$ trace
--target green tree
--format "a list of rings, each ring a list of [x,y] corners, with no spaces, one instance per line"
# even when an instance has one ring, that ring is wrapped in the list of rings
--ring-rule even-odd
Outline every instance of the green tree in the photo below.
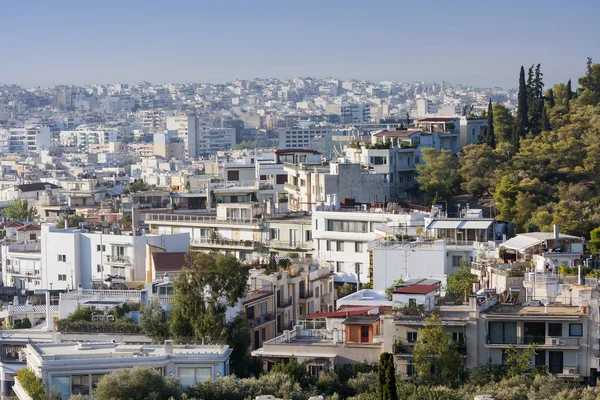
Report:
[[[587,246],[589,251],[596,253],[600,252],[600,227],[597,227],[590,232],[590,239]]]
[[[499,160],[497,153],[487,144],[472,144],[464,147],[460,159],[460,174],[462,179],[461,188],[468,193],[474,196],[490,195],[496,183],[496,170]]]
[[[25,317],[22,321],[22,328],[24,329],[28,329],[32,327],[32,324],[29,318]]]
[[[245,313],[239,312],[234,319],[227,324],[227,344],[233,349],[230,358],[231,371],[239,377],[247,377],[252,374],[253,360],[250,356],[251,341],[251,337],[249,334],[250,328]]]
[[[394,356],[390,353],[385,352],[381,354],[378,371],[378,400],[398,400],[398,395],[396,387],[396,381],[394,361]]]
[[[453,153],[449,150],[442,150],[438,151],[432,148],[426,148],[422,150],[422,156],[424,163],[417,166],[417,182],[421,185],[421,189],[432,197],[438,197],[442,199],[448,199],[456,190],[459,186],[460,182],[460,175],[459,171],[460,165]]]
[[[167,316],[160,304],[158,300],[154,300],[147,305],[142,311],[140,321],[142,329],[149,337],[151,337],[154,343],[161,343],[170,337],[170,329]]]
[[[513,134],[512,133],[515,125],[514,118],[508,108],[501,104],[496,103],[492,105],[493,115],[493,122],[496,140],[499,143],[510,143],[512,139]]]
[[[93,396],[95,400],[113,400],[117,399],[138,400],[156,400],[181,399],[181,391],[176,381],[165,378],[162,373],[152,368],[140,368],[136,367],[132,369],[119,369],[103,376],[98,383],[97,387],[94,391]]]
[[[63,214],[59,218],[56,223],[56,226],[61,229],[65,227],[65,221],[67,222],[67,226],[70,227],[78,227],[80,223],[85,222],[85,220],[82,215],[76,214],[68,215]]]
[[[593,64],[592,59],[588,57],[587,67],[585,76],[578,79],[578,81],[581,87],[580,92],[581,92],[578,98],[579,102],[583,105],[589,105],[596,106],[600,104],[600,64]]]
[[[390,286],[385,289],[385,294],[389,301],[390,300],[391,301],[392,300],[393,292],[397,286],[401,285],[404,282],[402,278],[400,278],[396,280]]]
[[[311,383],[311,377],[308,375],[306,363],[299,363],[296,357],[292,355],[287,361],[281,361],[274,365],[271,372],[275,374],[280,373],[287,375],[291,381],[298,383],[303,386],[308,386],[309,383]]]
[[[513,135],[512,145],[518,150],[520,139],[525,138],[529,131],[529,121],[528,117],[529,113],[528,108],[528,92],[525,80],[525,74],[524,67],[521,66],[519,81],[518,100],[518,105],[516,122],[516,126]]]
[[[517,185],[512,181],[514,180],[510,177],[506,175],[502,177],[500,182],[496,187],[494,195],[494,199],[498,213],[496,219],[503,221],[512,221],[514,217],[515,212],[514,208],[517,194],[519,190]]]
[[[126,194],[140,192],[144,192],[149,190],[149,187],[147,183],[146,183],[142,180],[135,180],[134,182],[129,185],[123,190],[123,194]]]
[[[486,142],[492,149],[496,147],[496,140],[494,126],[493,107],[492,102],[490,97],[488,106],[487,117],[486,141]]]
[[[19,199],[15,199],[4,208],[3,213],[5,217],[18,221],[35,221],[39,219],[39,217],[36,207],[29,207],[29,202],[26,200]]]
[[[188,192],[192,191],[191,190],[191,184],[190,180],[187,180],[186,184],[185,185],[185,190]]]
[[[17,371],[17,378],[22,386],[30,397],[34,400],[48,400],[49,398],[45,388],[45,385],[42,379],[36,376],[32,370],[28,368],[23,368]]]
[[[522,353],[519,353],[515,345],[514,344],[510,344],[506,351],[505,365],[507,366],[507,377],[515,377],[521,375],[526,372],[530,369],[531,361],[536,354],[537,347],[535,343],[532,343],[528,348],[524,349]]]
[[[131,174],[132,164],[127,164],[122,168],[124,168],[124,172],[127,176],[131,176]]]
[[[573,96],[572,85],[571,83],[571,79],[569,79],[566,85],[566,105],[567,109],[570,109],[570,102]]]
[[[445,330],[438,315],[433,315],[425,320],[424,326],[419,332],[419,338],[414,348],[414,353],[413,358],[418,375],[422,377],[426,383],[446,385],[452,387],[456,385],[462,368],[462,361],[459,353],[457,349],[457,345],[452,339],[451,333]]]
[[[447,281],[445,299],[452,301],[463,301],[473,293],[473,285],[478,282],[478,277],[471,273],[469,265],[461,259],[459,270],[448,276]]]
[[[226,338],[226,327],[225,314],[228,307],[233,306],[245,295],[247,288],[248,270],[231,254],[226,255],[216,252],[208,253],[188,251],[186,255],[186,267],[182,269],[174,283],[175,294],[174,304],[170,314],[171,330],[177,340],[188,340],[192,339],[203,343],[207,340],[222,340]]]

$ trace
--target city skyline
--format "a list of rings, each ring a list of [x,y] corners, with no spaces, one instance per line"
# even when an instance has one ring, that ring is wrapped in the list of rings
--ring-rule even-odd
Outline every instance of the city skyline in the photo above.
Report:
[[[168,8],[136,1],[121,4],[111,1],[98,5],[64,1],[59,4],[34,3],[28,10],[10,3],[4,8],[5,21],[0,31],[12,38],[5,45],[6,60],[0,68],[0,84],[17,84],[23,86],[83,85],[116,82],[197,82],[224,83],[239,79],[274,77],[285,79],[303,76],[380,81],[420,82],[445,81],[479,87],[516,88],[519,67],[541,62],[546,86],[582,76],[587,56],[598,59],[598,46],[591,41],[600,31],[592,20],[600,11],[600,5],[592,1],[580,1],[575,8],[558,1],[523,4],[512,1],[501,4],[467,4],[464,9],[451,8],[440,2],[432,2],[428,8],[419,5],[381,2],[378,9],[367,8],[351,1],[321,4],[313,1],[282,5],[275,2],[263,2],[257,6],[234,1],[226,4],[179,2]]]

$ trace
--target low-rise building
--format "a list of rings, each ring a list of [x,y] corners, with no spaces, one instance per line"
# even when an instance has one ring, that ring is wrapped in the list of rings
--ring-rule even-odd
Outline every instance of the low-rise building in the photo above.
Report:
[[[172,341],[165,341],[164,345],[128,345],[112,343],[48,344],[44,343],[28,344],[23,353],[27,360],[27,367],[43,380],[47,393],[57,392],[64,398],[77,394],[88,396],[92,393],[102,376],[123,368],[145,367],[158,370],[166,377],[172,376],[177,377],[183,387],[193,386],[208,379],[215,380],[219,377],[229,375],[229,360],[232,350],[226,345],[174,345]],[[17,379],[13,390],[18,398],[22,400],[30,398]]]

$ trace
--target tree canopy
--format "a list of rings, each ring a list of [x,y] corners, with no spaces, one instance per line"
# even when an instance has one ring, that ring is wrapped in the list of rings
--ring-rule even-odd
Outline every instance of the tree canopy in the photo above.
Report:
[[[30,207],[28,200],[19,199],[15,199],[5,207],[3,211],[3,215],[8,218],[18,221],[34,221],[39,219],[39,215],[35,207]]]
[[[447,199],[456,192],[459,186],[461,177],[459,171],[460,165],[454,154],[449,150],[442,150],[438,151],[432,148],[424,148],[422,152],[423,163],[417,167],[417,180],[421,187],[421,189],[433,198]]]

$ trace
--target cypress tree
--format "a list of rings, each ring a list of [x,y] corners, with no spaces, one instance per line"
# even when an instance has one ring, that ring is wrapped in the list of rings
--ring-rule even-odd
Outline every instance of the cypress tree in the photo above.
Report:
[[[551,87],[547,92],[545,97],[546,103],[548,107],[553,108],[555,105],[555,100],[553,90]]]
[[[567,90],[566,96],[567,103],[566,105],[568,111],[570,108],[570,104],[569,104],[573,94],[572,92],[572,88],[571,79],[569,79],[566,86],[566,92]]]
[[[517,112],[516,125],[513,136],[512,142],[516,149],[518,149],[520,139],[525,137],[529,131],[528,110],[528,92],[525,80],[525,74],[524,67],[521,66],[519,82],[518,101],[518,108]]]
[[[544,105],[542,109],[542,131],[549,131],[551,130],[551,126],[549,118],[547,114],[547,106]]]
[[[378,396],[379,400],[398,400],[396,385],[394,362],[392,353],[381,353],[378,369],[378,386],[379,391]]]
[[[529,124],[532,135],[535,136],[539,135],[542,130],[542,115],[544,106],[543,99],[543,83],[541,69],[541,65],[537,64],[535,68],[534,76],[529,89],[528,107],[529,109]],[[530,73],[531,75],[531,68]]]
[[[487,117],[486,143],[492,148],[495,148],[496,146],[495,134],[494,129],[493,112],[493,108],[492,103],[490,98],[488,106]]]

